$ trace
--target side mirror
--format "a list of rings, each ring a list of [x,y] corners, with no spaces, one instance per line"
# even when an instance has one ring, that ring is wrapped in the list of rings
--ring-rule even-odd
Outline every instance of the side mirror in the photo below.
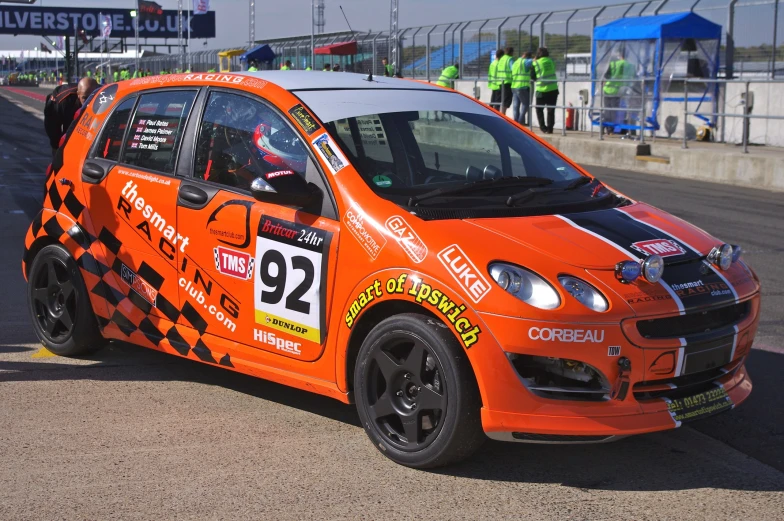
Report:
[[[293,172],[284,176],[268,177],[279,172],[274,172],[253,179],[250,189],[252,195],[257,201],[290,206],[307,207],[320,200],[323,196],[321,189],[314,184],[306,181],[299,175]],[[284,177],[292,178],[285,181],[277,180]]]

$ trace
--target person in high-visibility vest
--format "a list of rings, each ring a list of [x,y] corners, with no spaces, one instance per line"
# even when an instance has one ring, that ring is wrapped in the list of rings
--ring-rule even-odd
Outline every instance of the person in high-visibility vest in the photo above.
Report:
[[[251,61],[247,70],[249,72],[254,72],[258,71],[258,69],[256,61]]]
[[[458,64],[454,64],[445,68],[442,72],[436,84],[440,86],[454,89],[454,80],[458,78],[459,74],[459,68]]]
[[[282,67],[281,68],[282,71],[286,71],[291,70],[291,67],[292,65],[290,60],[286,60]]]
[[[512,65],[514,60],[513,55],[514,51],[513,47],[506,47],[504,54],[499,60],[497,72],[497,77],[501,84],[501,111],[505,114],[508,108],[512,105],[513,95],[511,87],[512,79]]]
[[[626,80],[635,77],[635,67],[625,59],[623,51],[619,51],[616,55],[614,60],[610,62],[607,70],[604,76],[606,80],[603,86],[603,108],[612,109],[620,108],[623,95],[631,85],[626,82],[617,80]],[[601,130],[603,132],[620,123],[625,122],[625,112],[616,110],[606,110],[603,117],[605,124]]]
[[[113,80],[114,82],[118,82],[119,80],[119,72],[118,70],[114,70],[113,73]]]
[[[535,86],[536,96],[536,113],[540,129],[543,133],[552,134],[554,125],[555,115],[555,108],[559,94],[555,64],[549,56],[549,50],[544,47],[540,47],[537,52],[536,59],[533,64],[532,78],[536,80]],[[547,119],[545,120],[544,110],[547,106]]]
[[[390,64],[387,57],[383,57],[382,60],[382,64],[384,68],[384,76],[387,77],[393,77],[394,75],[394,69],[393,65]]]
[[[531,74],[533,67],[532,53],[528,51],[519,59],[515,61],[512,67],[512,82],[511,86],[513,94],[513,119],[522,125],[527,125],[528,123],[526,115],[530,117],[530,103],[531,99],[530,90]]]
[[[490,105],[499,110],[501,107],[501,101],[502,91],[501,89],[502,83],[499,79],[498,75],[498,71],[500,60],[504,55],[504,51],[500,49],[496,51],[496,58],[490,64],[488,72],[488,88],[491,92],[491,98]]]
[[[324,64],[322,71],[327,72],[331,72],[331,64],[329,63],[325,63],[327,64]]]

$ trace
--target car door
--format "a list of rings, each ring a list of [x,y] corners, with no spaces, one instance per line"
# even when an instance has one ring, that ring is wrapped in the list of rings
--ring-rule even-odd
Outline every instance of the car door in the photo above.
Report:
[[[177,212],[180,233],[193,239],[187,249],[178,252],[178,283],[183,310],[181,321],[194,328],[202,335],[216,335],[251,347],[302,360],[314,360],[319,357],[328,332],[326,328],[332,290],[339,229],[334,204],[310,151],[287,119],[267,101],[229,89],[210,89],[198,127],[194,150],[191,177],[180,184]],[[324,194],[320,204],[307,208],[258,201],[251,196],[250,185],[257,178],[280,187],[304,184],[301,177],[319,186]]]
[[[99,292],[110,305],[110,319],[132,340],[142,344],[146,339],[156,344],[166,333],[159,321],[144,320],[150,316],[175,322],[179,315],[179,297],[176,279],[177,253],[186,250],[193,239],[179,232],[177,225],[176,201],[180,181],[174,174],[183,133],[198,90],[167,89],[134,95],[119,102],[109,117],[85,164],[82,177],[85,195],[102,260],[108,271],[93,292]]]

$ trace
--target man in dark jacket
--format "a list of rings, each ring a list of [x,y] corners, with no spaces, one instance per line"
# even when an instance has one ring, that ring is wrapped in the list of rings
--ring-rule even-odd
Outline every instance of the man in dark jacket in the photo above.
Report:
[[[44,127],[49,138],[53,156],[59,146],[60,140],[67,130],[74,118],[75,114],[92,92],[99,87],[94,78],[82,78],[77,85],[63,85],[56,87],[52,93],[46,97],[44,112]]]

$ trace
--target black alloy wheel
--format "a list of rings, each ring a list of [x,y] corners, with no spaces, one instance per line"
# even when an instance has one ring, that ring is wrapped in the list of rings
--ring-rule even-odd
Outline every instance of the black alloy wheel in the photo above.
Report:
[[[53,353],[63,356],[73,356],[88,353],[102,347],[106,342],[100,334],[85,285],[78,267],[69,253],[62,245],[55,244],[44,247],[34,258],[28,274],[28,302],[34,329],[42,344]]]
[[[375,326],[365,339],[359,351],[354,379],[354,392],[360,418],[367,434],[382,453],[397,463],[418,468],[430,468],[444,465],[464,459],[476,450],[486,438],[482,429],[480,418],[481,399],[469,362],[463,349],[449,329],[442,323],[426,316],[415,314],[401,314],[386,319]]]

